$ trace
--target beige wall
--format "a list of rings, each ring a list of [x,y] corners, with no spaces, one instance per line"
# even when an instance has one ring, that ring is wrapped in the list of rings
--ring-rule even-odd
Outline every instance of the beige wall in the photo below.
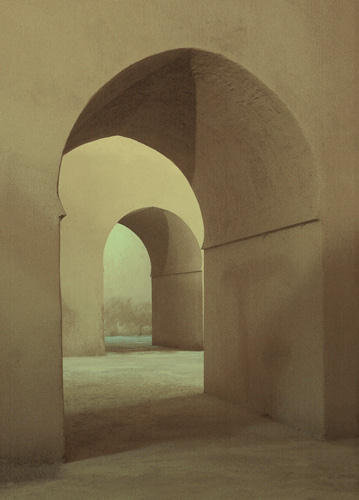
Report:
[[[2,325],[0,371],[1,456],[18,460],[58,460],[62,455],[62,404],[58,218],[63,212],[56,196],[57,175],[63,147],[75,121],[92,95],[118,72],[144,57],[174,48],[194,47],[222,54],[246,68],[274,92],[296,117],[313,153],[320,175],[320,206],[315,215],[320,217],[323,282],[322,297],[324,337],[324,431],[328,436],[357,434],[358,394],[358,268],[357,165],[358,113],[353,112],[357,104],[358,52],[358,5],[356,1],[223,0],[193,1],[135,0],[130,2],[107,0],[49,2],[45,0],[4,0],[2,4],[0,58],[3,67],[0,100],[4,119],[0,125],[1,155],[0,209],[5,233],[1,247],[1,311]],[[218,231],[231,238],[233,220],[239,214],[231,208],[229,224],[213,225],[208,234],[216,244],[221,242]],[[212,159],[210,174],[221,182],[215,168],[241,157],[226,147],[227,155]],[[206,160],[206,139],[199,130],[196,161]],[[220,212],[226,211],[226,198],[215,199],[213,192],[202,192],[200,199],[219,203]],[[252,207],[250,199],[242,205],[241,223],[247,219],[246,208]],[[204,217],[207,225],[213,213],[209,208]],[[265,221],[266,206],[262,204],[261,220]],[[261,182],[263,170],[258,169],[257,182]],[[205,117],[205,103],[197,102]],[[288,165],[284,162],[279,168],[284,172]],[[287,211],[286,204],[281,204],[281,212]],[[271,146],[264,153],[271,156]],[[227,109],[224,101],[221,113]]]
[[[103,254],[107,238],[114,224],[127,214],[143,207],[154,206],[174,212],[185,221],[197,236],[196,244],[199,253],[199,244],[203,238],[203,224],[198,203],[188,182],[176,166],[161,154],[140,143],[126,138],[112,137],[87,144],[65,155],[62,164],[59,185],[59,193],[67,214],[61,221],[61,282],[63,321],[63,351],[65,356],[84,355],[104,355],[103,322]],[[167,265],[163,272],[171,272],[167,259],[171,258],[176,266],[176,255],[174,251],[168,252],[164,242],[160,249],[149,249],[150,257],[159,256],[159,266]],[[150,235],[155,229],[156,221],[149,221]],[[191,261],[188,255],[184,260]]]

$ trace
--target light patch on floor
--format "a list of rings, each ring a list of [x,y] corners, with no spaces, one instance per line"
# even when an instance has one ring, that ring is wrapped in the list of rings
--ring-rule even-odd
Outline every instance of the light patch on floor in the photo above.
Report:
[[[59,500],[67,499],[176,500],[186,499],[235,500],[289,500],[293,499],[354,500],[359,498],[359,440],[345,440],[333,442],[316,441],[295,430],[265,418],[254,417],[239,407],[203,394],[203,353],[179,351],[161,348],[152,349],[145,340],[134,339],[139,345],[117,352],[109,352],[105,357],[81,358],[65,358],[64,363],[64,377],[67,451],[68,463],[56,466],[30,467],[7,470],[7,481],[0,490],[0,498]]]
[[[160,350],[164,348],[152,345],[152,336],[105,336],[105,346],[107,352],[124,352],[130,350],[138,350],[136,351],[145,350]]]

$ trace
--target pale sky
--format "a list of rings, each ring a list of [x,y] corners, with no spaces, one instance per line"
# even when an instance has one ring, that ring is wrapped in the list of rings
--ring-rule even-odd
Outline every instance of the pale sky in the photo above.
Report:
[[[112,230],[105,245],[104,256],[104,298],[105,302],[112,297],[117,296],[124,298],[131,298],[133,303],[145,303],[151,302],[151,264],[147,250],[138,236],[128,228],[120,224],[116,224]]]

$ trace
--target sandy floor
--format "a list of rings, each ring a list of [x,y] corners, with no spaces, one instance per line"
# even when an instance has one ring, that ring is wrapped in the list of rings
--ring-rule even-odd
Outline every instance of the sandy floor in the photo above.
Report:
[[[225,500],[249,499],[258,500],[273,499],[340,500],[359,499],[359,440],[328,442],[315,441],[294,430],[266,419],[251,416],[238,407],[215,399],[203,394],[203,352],[185,352],[149,347],[148,342],[142,338],[136,346],[127,341],[127,345],[109,344],[110,351],[105,357],[89,358],[68,358],[64,360],[64,380],[66,407],[67,464],[55,466],[21,468],[12,472],[13,477],[0,488],[0,499],[88,499],[159,500],[202,499]]]

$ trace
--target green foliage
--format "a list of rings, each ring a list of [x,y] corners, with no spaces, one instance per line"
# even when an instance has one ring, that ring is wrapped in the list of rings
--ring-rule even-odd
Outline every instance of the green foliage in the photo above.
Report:
[[[152,322],[152,310],[151,303],[133,303],[131,298],[125,299],[118,297],[113,297],[104,304],[104,330],[105,336],[124,335],[150,335],[152,330],[151,326]]]

